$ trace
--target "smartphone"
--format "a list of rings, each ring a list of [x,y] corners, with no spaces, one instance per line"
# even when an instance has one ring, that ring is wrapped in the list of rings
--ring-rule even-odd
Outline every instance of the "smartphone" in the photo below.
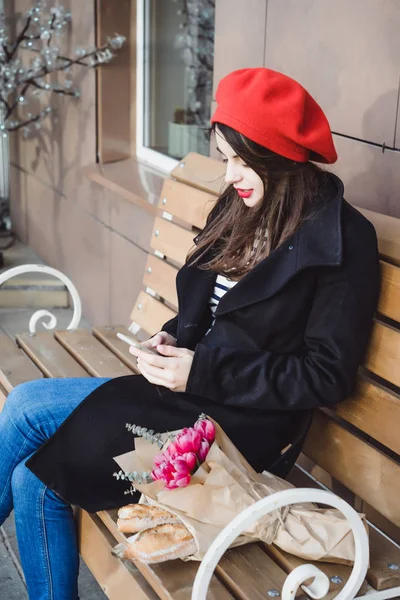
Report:
[[[151,349],[144,346],[136,340],[125,335],[119,332],[116,333],[117,337],[128,344],[137,348],[145,352],[152,354],[160,355],[158,351],[155,349]]]

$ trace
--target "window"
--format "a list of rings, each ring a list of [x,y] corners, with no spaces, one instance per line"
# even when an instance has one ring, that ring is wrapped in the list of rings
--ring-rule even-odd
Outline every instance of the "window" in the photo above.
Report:
[[[208,131],[212,98],[215,0],[137,0],[137,156],[165,170],[171,170],[183,156],[191,151],[209,155]]]

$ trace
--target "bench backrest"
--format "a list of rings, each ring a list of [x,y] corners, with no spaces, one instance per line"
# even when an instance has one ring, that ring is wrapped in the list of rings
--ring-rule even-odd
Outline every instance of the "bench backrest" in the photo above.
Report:
[[[400,436],[397,429],[400,419],[400,330],[400,220],[368,211],[361,210],[374,224],[377,231],[382,262],[382,290],[368,352],[360,374],[356,394],[338,406],[334,412],[318,410],[305,445],[304,453],[317,467],[313,472],[321,475],[325,483],[339,482],[360,500],[357,507],[374,513],[383,530],[380,514],[384,523],[400,527],[400,464],[398,460],[400,453]],[[152,235],[151,246],[153,253],[149,255],[143,283],[145,288],[139,295],[131,315],[133,321],[132,330],[136,333],[152,334],[177,312],[175,281],[177,270],[183,263],[197,231],[203,227],[206,217],[223,185],[224,165],[219,161],[192,153],[182,160],[165,182],[159,202],[159,215],[156,219]]]

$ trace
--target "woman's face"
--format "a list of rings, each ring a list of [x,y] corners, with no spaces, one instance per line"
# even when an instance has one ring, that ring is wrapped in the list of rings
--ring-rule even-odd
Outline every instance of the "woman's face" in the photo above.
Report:
[[[217,149],[224,157],[224,162],[227,166],[225,180],[227,184],[232,184],[243,201],[249,207],[254,207],[257,203],[261,201],[264,195],[264,182],[257,173],[245,164],[243,160],[239,157],[228,143],[219,129],[216,126],[215,135]]]

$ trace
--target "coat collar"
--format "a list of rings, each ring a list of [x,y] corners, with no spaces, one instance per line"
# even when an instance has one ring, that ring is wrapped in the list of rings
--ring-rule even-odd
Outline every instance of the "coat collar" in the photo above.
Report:
[[[214,316],[218,316],[269,298],[277,293],[298,273],[308,267],[329,266],[339,266],[342,262],[343,251],[341,218],[343,201],[343,184],[339,178],[330,172],[324,197],[324,203],[313,218],[304,222],[296,232],[286,242],[264,259],[248,273],[232,288],[221,298]],[[217,275],[196,269],[199,279],[196,286],[197,290],[202,287],[202,292],[209,295]]]

